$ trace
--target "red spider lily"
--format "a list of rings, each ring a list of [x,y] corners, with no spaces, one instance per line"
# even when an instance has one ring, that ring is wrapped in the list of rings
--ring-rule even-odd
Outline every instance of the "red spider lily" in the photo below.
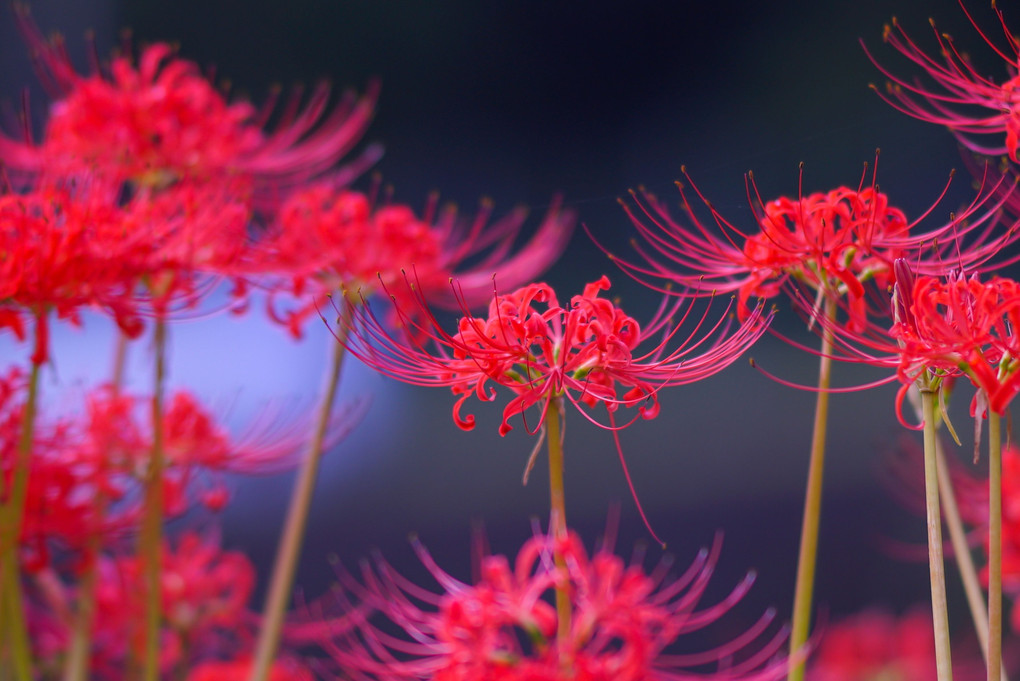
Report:
[[[250,659],[244,658],[239,660],[219,662],[202,662],[192,668],[186,677],[186,681],[248,681],[251,675],[252,663]],[[314,681],[314,677],[308,669],[292,659],[278,659],[273,663],[268,676],[268,681]]]
[[[621,406],[638,408],[638,416],[651,420],[659,413],[658,393],[663,387],[688,384],[722,371],[762,335],[771,319],[760,303],[735,331],[725,313],[703,334],[686,338],[670,349],[694,306],[686,307],[677,325],[671,325],[672,317],[680,312],[682,301],[664,302],[652,321],[644,327],[608,300],[598,296],[611,285],[605,275],[572,298],[568,306],[561,306],[552,288],[541,282],[492,299],[487,318],[473,317],[462,302],[464,314],[453,334],[446,333],[429,310],[420,287],[408,285],[418,308],[411,310],[426,321],[416,322],[404,308],[395,308],[409,333],[410,340],[396,340],[374,314],[366,300],[347,298],[354,320],[346,346],[351,353],[380,372],[412,385],[447,386],[459,397],[453,409],[454,421],[465,431],[474,427],[474,416],[461,416],[462,405],[473,395],[483,401],[495,400],[495,385],[508,389],[514,396],[504,409],[500,433],[505,435],[511,428],[509,419],[538,405],[539,421],[529,432],[538,432],[552,400],[563,395],[590,420],[595,421],[583,408],[604,404],[610,413],[611,428],[616,429],[613,414]],[[643,355],[636,352],[643,342],[661,335],[659,342]],[[708,308],[697,320],[696,332],[706,323]]]
[[[825,626],[816,651],[811,658],[806,675],[807,681],[861,681],[865,679],[891,678],[900,681],[935,681],[936,673],[931,613],[918,607],[898,617],[882,609],[869,609]],[[976,653],[968,657],[954,656],[954,678],[975,679],[984,678],[983,662]]]
[[[366,195],[320,184],[294,194],[284,202],[273,230],[261,244],[261,261],[254,267],[285,279],[271,287],[272,291],[288,290],[299,296],[311,287],[313,293],[327,293],[340,288],[361,289],[367,294],[382,282],[406,309],[414,302],[413,297],[395,285],[405,270],[415,269],[418,284],[435,304],[449,308],[466,301],[471,308],[490,300],[492,274],[514,286],[524,285],[543,273],[561,254],[571,235],[575,218],[574,212],[563,208],[559,199],[554,200],[534,235],[515,252],[514,248],[528,213],[522,207],[491,223],[492,204],[485,201],[474,220],[462,221],[454,207],[438,211],[433,201],[420,217],[408,207],[400,204],[375,206]],[[283,315],[273,309],[270,298],[270,315],[299,335],[301,323],[315,310],[313,303]],[[460,279],[463,302],[450,296],[448,284],[451,277]]]
[[[911,385],[926,375],[941,382],[966,375],[978,389],[972,404],[972,414],[981,415],[986,406],[1001,415],[1020,388],[1013,356],[1020,351],[1012,331],[1020,304],[1020,285],[998,276],[982,283],[976,275],[967,277],[955,270],[944,278],[915,275],[904,259],[895,262],[895,283],[892,297],[893,319],[891,327],[870,319],[862,329],[856,330],[820,316],[815,317],[820,326],[832,333],[834,347],[832,356],[840,360],[895,370],[895,375],[861,386],[831,390],[843,391],[887,383],[897,379],[903,384],[897,396],[897,413],[901,423],[910,428],[902,414],[902,404]],[[819,352],[801,345],[797,346],[811,352]]]
[[[156,192],[143,188],[122,204],[106,184],[93,177],[81,177],[58,184],[43,184],[27,194],[6,193],[0,197],[0,252],[6,255],[0,261],[0,327],[10,327],[20,339],[25,335],[25,316],[34,317],[37,325],[33,361],[42,364],[48,357],[48,324],[50,311],[77,324],[82,307],[97,307],[109,312],[128,335],[137,336],[142,330],[141,316],[147,312],[164,316],[177,309],[194,305],[219,277],[228,276],[240,280],[236,264],[248,243],[247,228],[250,215],[245,191],[233,181],[206,183],[180,182]]]
[[[167,515],[176,516],[188,510],[196,499],[214,510],[222,508],[228,499],[221,478],[224,473],[265,474],[284,470],[296,464],[309,429],[303,419],[289,418],[284,426],[284,415],[262,414],[256,426],[238,438],[232,437],[207,408],[188,392],[178,391],[168,396],[163,417],[163,449],[165,460],[163,483]],[[152,450],[151,429],[145,425],[149,399],[104,387],[89,394],[87,405],[87,428],[82,447],[84,455],[106,471],[108,484],[100,490],[110,500],[124,499],[145,476]],[[335,445],[361,416],[357,409],[341,409],[332,420],[325,446]]]
[[[983,75],[957,47],[949,35],[938,31],[933,20],[929,20],[938,45],[938,57],[933,57],[914,42],[894,18],[891,26],[885,26],[883,38],[931,79],[928,83],[899,77],[881,65],[865,46],[865,52],[878,69],[891,81],[885,91],[873,88],[884,100],[900,111],[918,119],[948,127],[962,144],[972,151],[989,155],[1008,154],[1015,162],[1020,144],[1020,77],[1017,72],[1020,65],[1020,44],[1006,25],[1002,11],[993,3],[1007,46],[1001,49],[976,22],[961,0],[960,4],[969,21],[992,51],[1006,62],[1009,79],[999,84]],[[1004,141],[984,142],[989,135],[1001,140],[1004,133]]]
[[[323,646],[343,674],[355,679],[461,681],[552,681],[569,678],[581,681],[633,681],[704,678],[715,679],[774,679],[785,675],[788,666],[778,655],[786,631],[767,636],[774,613],[770,610],[739,636],[705,652],[669,653],[670,648],[694,632],[706,630],[737,604],[753,582],[751,574],[715,605],[700,606],[721,548],[718,540],[710,551],[703,550],[681,577],[670,578],[668,561],[646,573],[640,553],[628,564],[614,554],[609,541],[590,557],[574,532],[557,537],[537,533],[521,549],[512,565],[505,556],[484,555],[476,584],[465,584],[440,569],[422,545],[415,541],[415,551],[441,588],[440,594],[408,581],[381,558],[362,565],[362,581],[340,571],[343,588],[336,594],[347,621],[331,633],[325,628]],[[570,595],[570,628],[566,638],[559,639],[556,608],[547,600],[559,585]],[[558,567],[552,555],[564,557]]]
[[[37,573],[50,565],[53,549],[63,553],[81,551],[90,537],[115,530],[115,520],[107,516],[95,502],[94,492],[103,483],[101,472],[77,446],[79,440],[74,421],[68,418],[54,420],[47,418],[34,424],[29,467],[30,471],[20,530],[18,559],[27,572]],[[27,381],[23,374],[15,369],[0,377],[0,473],[3,477],[2,489],[5,503],[9,503],[24,418]]]
[[[684,171],[684,176],[700,200],[709,208],[714,226],[700,218],[689,203],[684,185],[678,183],[686,220],[674,219],[663,203],[647,191],[633,192],[634,206],[621,202],[644,242],[633,242],[641,260],[635,262],[609,253],[615,263],[636,280],[660,291],[666,290],[660,282],[680,285],[671,292],[677,295],[704,295],[705,291],[737,292],[740,314],[746,314],[746,301],[753,297],[769,298],[784,291],[793,296],[804,312],[817,317],[822,297],[841,302],[849,326],[859,331],[866,325],[871,297],[886,290],[894,281],[893,260],[909,255],[919,271],[932,274],[943,270],[945,259],[957,258],[961,268],[984,268],[1017,233],[1014,228],[997,235],[992,234],[1004,196],[993,201],[996,191],[1008,184],[1004,176],[994,183],[985,180],[972,203],[947,223],[919,233],[916,228],[945,195],[946,187],[933,206],[912,222],[877,189],[875,171],[868,186],[866,171],[856,189],[843,187],[827,192],[763,201],[750,173],[744,178],[757,232],[744,229],[729,221],[714,208]]]
[[[55,98],[42,144],[36,147],[29,139],[0,138],[0,156],[9,167],[29,175],[47,171],[74,174],[84,169],[140,186],[162,187],[182,178],[205,179],[238,174],[254,179],[260,202],[270,207],[280,194],[332,170],[361,137],[371,118],[378,89],[373,85],[362,99],[349,95],[329,113],[330,88],[324,84],[315,90],[302,107],[300,90],[283,106],[274,129],[263,131],[266,122],[274,116],[277,100],[274,96],[260,111],[247,102],[228,102],[222,92],[213,86],[194,63],[175,57],[173,48],[161,42],[144,48],[136,63],[128,56],[115,56],[106,73],[94,63],[91,75],[77,74],[59,39],[47,40],[22,9],[15,13],[45,85]],[[375,158],[374,150],[334,177],[347,181]]]
[[[211,283],[222,277],[232,277],[235,282],[234,298],[239,298],[246,292],[237,264],[249,247],[250,191],[243,183],[231,179],[223,182],[199,182],[183,181],[157,191],[141,190],[124,206],[119,209],[119,220],[124,233],[132,235],[139,247],[122,258],[122,266],[126,271],[138,302],[144,303],[154,314],[165,318],[171,311],[194,306],[202,296],[213,289]]]
[[[983,394],[989,409],[1003,416],[1011,400],[1020,390],[1020,373],[1015,359],[1020,353],[1020,340],[1013,334],[1020,316],[1020,283],[997,276],[983,283],[974,275],[968,278],[954,272],[945,281],[932,277],[919,277],[913,282],[912,296],[896,306],[902,312],[892,330],[893,336],[901,346],[899,374],[904,382],[913,381],[923,370],[945,375],[965,373]],[[978,411],[976,401],[972,411]]]
[[[141,329],[131,292],[131,276],[125,264],[138,244],[130,235],[125,238],[117,210],[100,201],[80,198],[71,188],[50,186],[22,195],[7,193],[0,196],[0,281],[0,327],[10,328],[20,339],[25,336],[25,315],[35,317],[37,324],[33,361],[40,365],[48,359],[48,318],[51,310],[77,324],[82,307],[96,306],[108,309],[128,335],[137,335]]]
[[[138,525],[139,504],[138,489],[146,474],[152,450],[151,429],[146,426],[149,400],[102,387],[86,395],[83,418],[40,416],[35,427],[19,548],[23,567],[34,574],[51,566],[54,553],[64,558],[63,564],[75,569],[92,560],[97,546],[105,549]],[[305,421],[266,413],[262,414],[258,426],[236,439],[191,394],[181,391],[170,395],[163,415],[165,468],[162,479],[167,517],[178,517],[199,502],[215,511],[223,508],[230,497],[221,477],[226,473],[263,474],[279,471],[294,465],[308,431]],[[2,488],[9,495],[22,427],[27,381],[19,371],[12,371],[0,378],[0,472],[4,477]],[[359,416],[358,411],[342,410],[334,417],[326,442],[327,447],[339,440]]]
[[[248,558],[242,552],[222,550],[216,537],[205,537],[190,531],[163,546],[160,576],[162,607],[165,619],[161,641],[161,667],[166,672],[187,668],[191,661],[214,655],[231,655],[251,644],[257,619],[246,608],[255,582],[255,571]],[[141,563],[136,556],[103,557],[100,563],[93,640],[92,668],[95,675],[104,678],[121,678],[129,656],[142,650],[143,642],[139,625],[144,611],[145,579]]]

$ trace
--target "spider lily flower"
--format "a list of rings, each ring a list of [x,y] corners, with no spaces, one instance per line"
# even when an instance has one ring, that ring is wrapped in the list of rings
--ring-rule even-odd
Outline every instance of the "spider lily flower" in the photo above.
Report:
[[[26,572],[36,574],[60,561],[60,567],[90,561],[96,545],[105,548],[115,543],[137,526],[140,509],[139,486],[146,476],[152,449],[152,430],[147,427],[149,400],[104,386],[87,393],[81,416],[40,415],[34,428],[24,513],[18,545],[19,559]],[[257,426],[234,438],[192,394],[180,390],[170,395],[163,415],[166,464],[162,480],[168,518],[178,517],[199,504],[218,512],[229,502],[229,492],[223,480],[225,474],[268,474],[295,466],[308,431],[306,422],[282,414],[262,413]],[[0,377],[0,468],[5,496],[9,496],[22,428],[28,379],[14,369]],[[339,440],[360,416],[359,411],[339,410],[332,420],[326,441],[326,447]]]
[[[833,334],[833,356],[841,361],[864,364],[895,370],[895,375],[869,385],[885,383],[898,379],[903,383],[897,397],[897,412],[903,425],[902,405],[909,389],[918,379],[927,376],[940,382],[966,375],[978,390],[971,404],[972,415],[980,415],[987,407],[1001,416],[1020,389],[1020,367],[1013,358],[1020,352],[1020,344],[1013,331],[1020,317],[1020,283],[997,276],[983,282],[977,275],[966,276],[955,270],[942,277],[916,275],[904,259],[895,263],[896,276],[891,305],[894,313],[891,327],[872,320],[859,331],[819,317],[819,324]]]
[[[947,374],[961,372],[968,376],[987,401],[987,407],[998,414],[1004,414],[1009,404],[1020,390],[1020,368],[1015,359],[1020,353],[1020,341],[1013,332],[1020,317],[1020,283],[999,276],[982,283],[975,274],[967,278],[960,273],[952,273],[944,280],[933,277],[917,277],[908,305],[910,316],[894,325],[892,333],[901,346],[900,380],[911,380],[924,370]],[[980,410],[975,401],[972,411]]]
[[[131,292],[132,275],[126,264],[136,243],[131,237],[123,238],[123,225],[116,209],[100,201],[80,197],[68,186],[42,186],[27,194],[5,193],[0,196],[0,281],[0,328],[9,328],[20,340],[26,336],[25,317],[35,317],[36,323],[33,362],[40,365],[47,362],[49,317],[51,312],[78,325],[82,308],[97,307],[107,310],[126,334],[134,336],[142,332],[136,302]]]
[[[252,428],[236,437],[231,435],[209,410],[187,391],[177,391],[168,396],[163,417],[163,446],[165,461],[163,483],[166,512],[171,517],[179,516],[198,502],[214,510],[221,510],[229,498],[221,478],[225,474],[259,475],[282,471],[297,465],[309,431],[307,420],[282,414],[262,413]],[[111,500],[129,499],[137,483],[145,478],[152,449],[151,428],[145,426],[148,398],[117,391],[105,385],[88,395],[86,428],[81,446],[84,457],[107,472],[109,484],[100,490]],[[343,408],[331,419],[324,446],[328,447],[339,441],[360,418],[362,412],[356,408]]]
[[[325,84],[315,89],[302,106],[300,89],[276,112],[278,97],[273,96],[261,110],[244,101],[230,102],[200,71],[197,65],[176,56],[172,47],[162,42],[144,48],[136,61],[129,56],[116,56],[105,70],[94,64],[88,76],[77,73],[60,39],[47,40],[21,7],[15,14],[44,83],[54,98],[42,143],[35,146],[26,132],[22,139],[0,136],[0,157],[8,167],[29,177],[45,171],[73,175],[83,169],[138,186],[163,187],[181,179],[210,181],[233,174],[252,178],[260,202],[270,206],[281,196],[308,181],[334,171],[336,180],[349,181],[379,154],[374,149],[345,169],[334,168],[359,140],[371,119],[378,88],[373,84],[361,99],[349,94],[329,113],[330,88]],[[276,115],[276,127],[265,131],[265,123]]]
[[[92,535],[113,533],[117,528],[117,522],[96,505],[93,492],[104,483],[102,471],[80,450],[77,426],[73,419],[47,417],[34,424],[29,464],[30,470],[18,543],[17,557],[24,572],[36,574],[52,565],[53,554],[78,557]],[[20,370],[12,369],[0,377],[0,468],[4,503],[10,503],[20,440],[22,435],[28,379]]]
[[[902,681],[936,681],[936,672],[931,613],[919,607],[898,616],[880,608],[870,608],[827,625],[809,662],[806,677],[807,681],[857,681],[886,678]],[[977,680],[984,677],[984,666],[979,653],[972,650],[969,655],[954,657],[954,678]]]
[[[215,534],[203,535],[193,531],[186,531],[172,541],[166,541],[161,555],[160,586],[165,618],[161,637],[160,666],[166,674],[188,668],[196,661],[216,655],[231,655],[252,642],[257,618],[248,609],[248,602],[255,584],[255,571],[249,559],[241,552],[222,550]],[[92,678],[123,678],[124,668],[131,656],[137,656],[143,648],[141,629],[137,625],[144,613],[145,578],[142,565],[137,556],[102,555],[99,566],[92,654]],[[68,588],[64,598],[73,599],[74,590]]]
[[[504,409],[500,434],[511,431],[510,419],[538,406],[539,418],[529,432],[539,431],[551,402],[563,396],[593,423],[600,423],[585,410],[603,403],[609,412],[611,429],[617,429],[613,415],[621,406],[638,410],[638,417],[650,419],[659,414],[658,392],[664,387],[688,384],[724,370],[764,333],[772,317],[760,302],[737,328],[728,318],[729,305],[717,321],[708,321],[709,306],[697,316],[693,304],[683,308],[683,299],[664,300],[653,320],[644,327],[600,294],[611,287],[605,275],[571,298],[569,305],[561,305],[550,285],[535,283],[491,300],[487,317],[472,316],[462,299],[463,315],[453,333],[446,332],[430,311],[422,289],[409,280],[409,294],[415,298],[415,309],[394,308],[408,334],[397,339],[375,315],[369,303],[355,293],[345,295],[353,320],[346,343],[348,351],[379,372],[410,384],[449,387],[458,398],[452,411],[456,424],[466,431],[474,427],[474,416],[462,414],[462,407],[473,396],[484,402],[495,400],[497,386],[514,395]],[[694,332],[684,339],[680,332],[687,320],[695,324]],[[642,354],[639,347],[654,337],[659,341]]]
[[[248,681],[251,675],[252,665],[251,658],[241,658],[229,661],[203,661],[192,667],[185,681]],[[314,681],[314,677],[310,670],[295,660],[290,658],[275,660],[269,672],[268,681]]]
[[[439,585],[439,593],[410,582],[382,558],[362,564],[360,580],[339,569],[341,586],[336,592],[339,609],[348,616],[342,624],[323,628],[322,645],[342,673],[356,679],[457,681],[520,680],[636,681],[678,679],[776,679],[786,674],[787,664],[778,653],[786,636],[783,628],[770,634],[773,611],[767,611],[754,625],[716,648],[694,653],[669,652],[672,646],[694,632],[706,631],[737,605],[754,580],[750,574],[720,601],[706,606],[701,605],[722,545],[718,539],[710,550],[702,550],[682,576],[671,577],[669,560],[646,572],[641,551],[628,563],[614,554],[610,541],[589,556],[577,535],[571,532],[558,537],[538,533],[524,544],[513,562],[503,555],[483,555],[475,584],[462,583],[441,569],[420,542],[413,543],[417,555]],[[547,600],[559,584],[570,595],[571,625],[565,638],[559,638],[556,608]],[[553,555],[564,557],[558,565]]]
[[[919,69],[928,81],[898,76],[882,65],[861,42],[869,58],[889,81],[885,91],[873,86],[881,98],[898,110],[920,120],[948,127],[966,148],[985,155],[1008,155],[1015,163],[1020,145],[1020,44],[1005,22],[1002,11],[993,3],[1007,47],[1001,47],[981,28],[961,1],[961,7],[972,25],[991,50],[1006,63],[1008,79],[999,83],[985,76],[974,66],[965,52],[958,49],[951,37],[936,28],[934,20],[929,20],[937,42],[938,56],[933,56],[913,41],[895,18],[884,28],[883,39]]]
[[[744,178],[756,230],[742,228],[719,213],[683,170],[685,179],[700,201],[708,208],[712,221],[703,220],[693,208],[685,185],[678,182],[684,219],[674,218],[664,203],[647,191],[632,192],[633,204],[620,201],[642,238],[632,242],[638,257],[632,260],[606,252],[621,269],[643,284],[663,292],[672,283],[674,295],[704,295],[706,291],[736,292],[742,316],[751,297],[770,298],[784,292],[793,296],[803,314],[818,316],[824,298],[840,302],[848,325],[860,331],[866,324],[872,297],[884,293],[894,280],[893,261],[907,255],[920,272],[933,274],[944,270],[944,261],[958,258],[960,268],[983,269],[1018,235],[1015,227],[994,234],[1000,206],[1006,201],[1008,178],[1002,175],[993,181],[985,177],[973,201],[949,222],[920,232],[917,225],[931,214],[948,189],[948,184],[930,209],[911,222],[877,187],[875,170],[867,184],[867,167],[856,189],[842,187],[829,191],[763,201],[750,173]]]
[[[342,288],[361,291],[367,296],[385,286],[406,310],[414,304],[414,296],[397,284],[403,279],[403,271],[415,269],[417,284],[432,302],[450,310],[463,302],[473,308],[490,300],[493,274],[514,287],[529,283],[544,272],[562,253],[572,233],[576,215],[555,197],[534,234],[515,250],[528,213],[521,207],[498,219],[491,220],[492,204],[485,200],[474,219],[464,220],[453,206],[438,211],[434,199],[420,216],[403,204],[375,206],[369,196],[323,183],[295,193],[283,203],[277,220],[259,246],[254,268],[270,276],[270,316],[299,335],[302,323],[316,311],[314,301],[287,313],[274,309],[274,296],[283,291],[299,297],[307,292],[320,295]],[[460,300],[450,294],[449,281],[452,276],[460,280]]]

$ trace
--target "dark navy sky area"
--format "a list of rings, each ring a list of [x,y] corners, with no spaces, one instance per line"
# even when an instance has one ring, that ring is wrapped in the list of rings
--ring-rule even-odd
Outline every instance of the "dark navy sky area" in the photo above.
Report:
[[[1004,74],[952,0],[883,0],[819,2],[467,2],[197,1],[116,3],[89,16],[75,4],[37,0],[32,9],[43,29],[62,30],[75,50],[85,29],[94,27],[101,54],[118,41],[118,27],[131,27],[135,41],[175,40],[182,56],[210,66],[238,92],[260,100],[270,85],[330,79],[339,88],[362,89],[376,77],[382,84],[377,116],[365,140],[386,145],[377,169],[398,200],[420,207],[432,190],[470,212],[483,195],[494,199],[497,212],[525,202],[539,216],[552,196],[560,192],[594,234],[622,252],[633,232],[616,199],[641,184],[672,201],[682,164],[719,210],[735,222],[749,219],[743,174],[751,169],[765,198],[797,192],[798,163],[805,162],[805,192],[856,184],[880,146],[879,182],[895,204],[916,216],[938,196],[961,155],[949,133],[892,111],[867,86],[883,80],[857,43],[862,37],[883,62],[906,74],[911,66],[882,43],[882,26],[894,15],[926,46],[934,43],[927,20],[932,15],[1000,79]],[[412,389],[374,376],[350,363],[343,393],[372,399],[367,416],[354,434],[330,455],[320,484],[303,567],[310,592],[328,580],[327,553],[352,562],[376,545],[400,563],[412,561],[405,535],[415,530],[444,563],[465,578],[471,522],[484,521],[494,549],[511,552],[530,531],[529,520],[547,509],[546,486],[539,475],[524,489],[519,479],[534,441],[519,428],[502,440],[498,435],[499,405],[471,404],[480,422],[474,433],[461,433],[449,417],[454,398],[440,390]],[[749,566],[760,571],[754,603],[774,602],[785,617],[792,588],[813,396],[770,382],[741,361],[714,379],[663,393],[662,415],[624,431],[622,441],[635,485],[655,528],[683,564],[721,528],[726,537],[719,580],[730,585]],[[876,480],[875,469],[904,433],[893,413],[893,389],[834,396],[819,585],[820,600],[838,614],[886,597],[899,608],[928,595],[923,565],[904,565],[878,550],[881,536],[923,541],[923,521],[899,510]],[[175,330],[172,381],[203,383],[204,395],[312,395],[325,357],[325,329],[295,346],[253,312],[246,320],[218,320]],[[611,437],[568,412],[566,477],[569,519],[593,541],[613,504],[620,507],[622,548],[647,537],[627,490]],[[237,482],[236,506],[225,515],[225,537],[269,560],[290,480]],[[640,320],[655,310],[655,296],[625,279],[579,229],[563,260],[547,277],[565,299],[605,272],[624,308]],[[770,370],[799,383],[813,382],[816,361],[769,338],[751,353]],[[33,76],[18,59],[19,42],[3,19],[3,96],[12,101]],[[943,219],[973,191],[962,172],[934,219]],[[987,3],[979,2],[973,12],[993,34],[999,26]],[[797,330],[797,316],[781,309],[779,325]],[[852,385],[862,375],[838,369],[836,381]]]

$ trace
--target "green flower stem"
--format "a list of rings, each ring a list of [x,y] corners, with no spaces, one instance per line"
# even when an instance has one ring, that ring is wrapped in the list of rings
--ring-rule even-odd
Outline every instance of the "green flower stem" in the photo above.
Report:
[[[123,385],[124,379],[124,374],[127,357],[127,350],[130,339],[122,330],[118,330],[115,349],[114,353],[111,383],[113,390],[118,393]]]
[[[937,675],[938,681],[951,681],[952,677],[948,613],[945,584],[944,559],[941,532],[941,518],[939,498],[937,456],[937,423],[934,388],[929,379],[923,378],[920,387],[924,420],[924,465],[930,576]]]
[[[92,631],[94,620],[99,555],[102,545],[100,533],[97,528],[89,538],[86,548],[86,564],[78,583],[78,595],[74,617],[71,627],[71,639],[68,653],[65,660],[63,681],[87,681],[88,673],[91,659]],[[119,395],[123,384],[129,338],[123,331],[119,330],[116,340],[111,376],[111,386],[115,396]],[[106,512],[107,501],[103,493],[97,493],[96,501],[97,517],[102,518]]]
[[[316,426],[308,452],[297,477],[276,557],[264,608],[262,622],[250,677],[251,681],[266,681],[276,655],[302,544],[326,434],[339,383],[347,335],[352,319],[351,307],[344,303],[342,317],[337,327],[337,341],[331,351],[331,366],[324,394],[320,403]]]
[[[988,613],[976,568],[951,483],[942,440],[940,437],[936,443],[936,451],[942,514],[950,534],[951,543],[976,633],[987,665],[988,659]],[[1000,672],[1000,681],[1009,681],[1003,667]]]
[[[818,390],[816,394],[816,402],[799,552],[790,639],[790,658],[796,661],[790,668],[787,681],[803,681],[805,669],[804,650],[808,637],[811,621],[814,582],[816,565],[827,427],[833,344],[832,335],[828,328],[823,328],[819,365]],[[826,298],[824,313],[829,320],[834,319],[836,312],[836,303],[830,298]]]
[[[1002,507],[1001,419],[1000,415],[989,409],[989,542],[988,633],[987,658],[988,681],[1000,681],[1000,671],[1002,663]]]
[[[78,596],[71,631],[70,648],[65,660],[63,681],[87,681],[91,658],[92,632],[94,620],[99,555],[102,545],[100,533],[97,528],[89,538],[86,548],[86,564],[78,583]],[[129,338],[122,330],[117,333],[111,379],[111,386],[115,396],[119,395],[123,384]],[[96,517],[103,518],[108,502],[102,493],[98,493],[95,501],[98,512]]]
[[[161,578],[162,528],[164,509],[163,486],[163,474],[165,465],[163,408],[166,353],[166,336],[167,330],[165,318],[158,316],[154,326],[155,370],[152,403],[152,449],[144,483],[143,515],[138,548],[143,567],[145,584],[144,655],[142,661],[142,680],[147,681],[157,681],[159,676],[159,651],[161,620]]]
[[[564,460],[562,442],[561,414],[562,398],[558,397],[550,401],[546,411],[546,421],[548,446],[551,514],[551,533],[555,541],[565,537],[567,532],[565,509],[564,480]],[[557,641],[560,646],[565,646],[570,636],[571,626],[571,611],[570,595],[566,584],[559,584],[556,588],[556,603],[558,627],[557,632]],[[555,565],[562,571],[566,571],[566,564],[560,552],[556,551],[554,555]]]
[[[93,534],[88,543],[88,562],[78,584],[79,593],[71,629],[71,640],[69,650],[65,661],[63,677],[64,681],[87,681],[90,663],[92,638],[92,629],[94,622],[95,603],[98,572],[99,548],[100,543],[98,534]]]
[[[0,607],[2,614],[4,647],[8,648],[14,678],[24,681],[33,679],[31,651],[26,626],[20,577],[18,549],[29,478],[29,472],[35,423],[37,412],[40,366],[32,361],[29,377],[28,392],[26,400],[9,496],[0,511],[0,593],[3,597]],[[36,342],[40,342],[40,334],[44,333],[47,311],[39,309],[36,314]]]

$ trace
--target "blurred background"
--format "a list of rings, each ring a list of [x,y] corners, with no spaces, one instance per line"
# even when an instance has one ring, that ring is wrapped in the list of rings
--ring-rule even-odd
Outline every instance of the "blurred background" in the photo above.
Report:
[[[1005,73],[953,0],[847,0],[779,3],[607,2],[338,2],[311,0],[79,2],[34,0],[31,10],[42,30],[62,32],[77,63],[87,65],[86,31],[91,31],[101,56],[123,42],[173,41],[183,57],[209,67],[239,95],[261,102],[271,86],[329,80],[339,89],[363,90],[374,77],[383,85],[377,113],[365,143],[382,142],[386,153],[375,169],[399,201],[421,208],[433,190],[469,215],[483,196],[494,200],[497,215],[525,203],[535,225],[553,196],[561,194],[592,233],[617,252],[627,252],[632,227],[616,201],[631,188],[646,186],[675,206],[681,165],[715,206],[734,223],[751,225],[743,175],[751,169],[764,198],[797,194],[798,164],[804,162],[804,192],[856,185],[880,148],[879,183],[894,203],[915,218],[937,198],[962,156],[949,132],[897,114],[867,87],[885,80],[864,54],[859,39],[896,73],[913,74],[908,62],[882,43],[882,27],[895,14],[913,38],[935,53],[929,15],[997,79]],[[410,575],[421,575],[406,538],[415,531],[453,575],[469,578],[471,527],[483,524],[494,552],[514,552],[548,511],[547,482],[537,473],[525,488],[520,479],[535,440],[519,426],[503,439],[497,433],[502,404],[468,403],[479,424],[467,434],[453,425],[449,392],[409,387],[374,375],[351,360],[344,369],[342,399],[370,401],[364,420],[325,458],[298,580],[312,597],[331,581],[330,554],[351,565],[376,547]],[[709,381],[663,392],[661,416],[622,432],[623,451],[650,522],[682,566],[721,529],[725,536],[717,584],[725,592],[751,567],[760,575],[745,610],[750,619],[771,603],[785,619],[790,611],[814,396],[770,381],[742,360]],[[894,418],[894,385],[879,389],[833,396],[817,596],[821,610],[840,615],[881,600],[899,609],[928,598],[926,565],[889,555],[887,539],[912,542],[923,557],[924,521],[900,508],[875,473],[908,433]],[[192,387],[214,403],[228,404],[238,430],[267,403],[313,405],[332,337],[314,323],[296,344],[255,305],[245,317],[218,316],[172,327],[171,384]],[[610,434],[567,412],[566,481],[568,519],[592,545],[615,507],[620,513],[619,547],[625,556],[636,541],[649,544],[650,561],[661,554],[637,516]],[[291,486],[291,475],[230,481],[235,500],[221,518],[226,546],[244,548],[268,570]],[[659,300],[615,269],[579,228],[566,254],[546,278],[565,300],[604,273],[624,309],[640,321],[651,316]],[[113,353],[112,332],[95,318],[81,331],[63,331],[46,391],[104,379]],[[0,17],[1,96],[15,110],[26,87],[37,119],[47,106],[9,12]],[[799,384],[815,382],[817,360],[767,337],[750,352],[767,370]],[[930,219],[939,223],[974,194],[965,170]],[[143,340],[131,351],[136,385],[145,390],[149,348]],[[782,304],[776,323],[784,333],[803,333],[798,317]],[[834,382],[851,386],[876,376],[837,366]],[[986,2],[971,9],[991,35],[1001,29]],[[959,626],[966,624],[956,573],[949,572]],[[965,396],[959,397],[957,430],[970,433]],[[9,361],[22,361],[27,348],[4,344]]]

